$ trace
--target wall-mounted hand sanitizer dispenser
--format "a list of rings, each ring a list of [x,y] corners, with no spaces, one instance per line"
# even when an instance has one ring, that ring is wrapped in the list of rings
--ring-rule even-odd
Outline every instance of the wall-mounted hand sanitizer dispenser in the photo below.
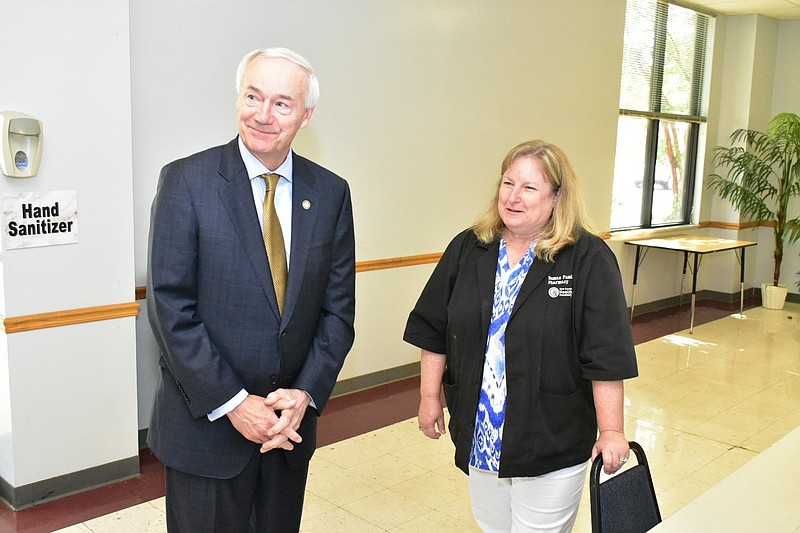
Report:
[[[33,177],[37,174],[41,157],[42,145],[42,123],[37,119],[22,113],[11,111],[2,111],[0,115],[2,126],[2,144],[0,158],[0,166],[3,174],[10,177],[19,178]]]

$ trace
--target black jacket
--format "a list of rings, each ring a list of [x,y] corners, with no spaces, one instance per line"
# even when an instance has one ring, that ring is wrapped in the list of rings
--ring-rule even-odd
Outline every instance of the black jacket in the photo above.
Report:
[[[599,237],[584,233],[575,244],[561,251],[553,264],[535,258],[518,295],[506,329],[506,371],[507,387],[506,412],[499,477],[531,477],[586,462],[598,434],[591,380],[614,381],[637,376],[637,367],[619,268],[613,253]],[[487,336],[491,316],[499,243],[481,244],[470,229],[453,238],[431,276],[407,322],[404,340],[418,347],[448,356],[443,381],[450,418],[449,431],[456,447],[455,464],[467,473],[481,383]]]

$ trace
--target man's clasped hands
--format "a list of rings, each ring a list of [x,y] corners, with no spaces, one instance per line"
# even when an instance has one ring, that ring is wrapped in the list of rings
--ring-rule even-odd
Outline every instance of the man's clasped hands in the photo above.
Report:
[[[303,440],[297,432],[310,402],[310,397],[305,391],[297,389],[278,389],[263,397],[251,394],[227,415],[235,428],[248,440],[261,444],[261,453],[265,453],[273,449],[280,448],[287,450],[292,450],[295,443],[299,443]]]

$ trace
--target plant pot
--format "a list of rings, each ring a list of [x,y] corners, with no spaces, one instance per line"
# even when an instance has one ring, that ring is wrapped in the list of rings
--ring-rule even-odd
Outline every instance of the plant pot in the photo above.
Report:
[[[788,291],[788,287],[784,285],[775,286],[771,284],[762,284],[761,288],[762,306],[768,309],[783,309],[785,301]]]

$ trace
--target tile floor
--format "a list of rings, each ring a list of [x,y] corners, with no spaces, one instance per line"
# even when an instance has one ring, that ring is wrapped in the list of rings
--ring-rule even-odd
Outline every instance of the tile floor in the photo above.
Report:
[[[743,318],[735,314],[703,324],[696,319],[693,335],[686,329],[649,340],[637,340],[640,376],[626,384],[626,430],[629,438],[638,441],[647,452],[663,518],[668,517],[800,425],[800,304],[788,303],[782,312],[755,307],[746,310]],[[460,532],[479,531],[470,514],[465,478],[452,464],[452,446],[448,439],[428,440],[419,433],[412,413],[404,420],[387,425],[377,421],[374,430],[320,447],[311,464],[302,531],[331,533],[449,531]],[[73,533],[104,532],[165,532],[163,497],[157,498],[59,530]],[[591,531],[587,486],[574,532],[579,533]],[[413,388],[397,392],[407,400],[415,394]],[[800,530],[800,524],[793,524],[790,533]]]

